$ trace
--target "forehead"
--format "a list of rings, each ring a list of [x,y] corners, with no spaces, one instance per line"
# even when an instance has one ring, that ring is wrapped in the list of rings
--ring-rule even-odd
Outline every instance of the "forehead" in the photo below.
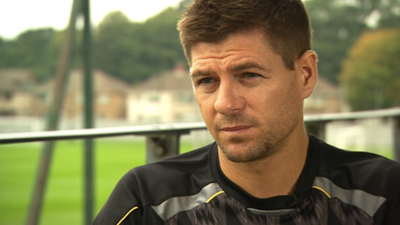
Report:
[[[211,60],[216,61],[223,64],[228,62],[237,61],[242,61],[248,59],[259,61],[268,58],[270,54],[275,54],[272,49],[265,34],[260,30],[252,30],[252,31],[236,33],[229,35],[223,40],[219,42],[213,43],[202,42],[198,43],[192,47],[191,56],[191,67],[197,67],[201,65],[207,65]]]

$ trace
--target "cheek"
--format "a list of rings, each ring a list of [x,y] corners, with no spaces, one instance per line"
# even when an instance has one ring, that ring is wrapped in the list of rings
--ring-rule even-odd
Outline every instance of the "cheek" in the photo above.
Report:
[[[245,100],[248,106],[250,106],[253,108],[263,108],[261,109],[269,108],[269,109],[273,108],[272,106],[278,102],[279,104],[279,97],[280,95],[279,90],[273,89],[269,87],[263,87],[258,90],[252,91],[247,91]]]
[[[214,105],[211,98],[203,95],[196,95],[195,93],[195,97],[200,110],[202,115],[205,120],[208,118],[206,117],[210,117],[213,115]]]
[[[198,94],[197,95],[195,91],[195,95],[194,93],[196,101],[200,109],[201,111],[206,103],[205,102],[205,98]]]
[[[299,94],[295,87],[286,85],[282,85],[277,88],[271,87],[262,91],[258,92],[257,96],[253,96],[247,99],[249,105],[253,108],[257,108],[257,110],[261,116],[272,117],[276,116],[281,117],[288,113],[288,108],[293,109],[297,106],[299,101],[301,101]]]

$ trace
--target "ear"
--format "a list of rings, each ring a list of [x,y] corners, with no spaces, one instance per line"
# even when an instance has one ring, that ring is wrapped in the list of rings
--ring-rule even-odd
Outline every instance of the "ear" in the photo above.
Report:
[[[304,99],[309,97],[312,93],[316,85],[318,77],[317,64],[317,56],[315,52],[311,50],[307,50],[301,57],[296,60],[295,64],[295,68],[301,83],[300,82],[301,88],[300,86],[303,100]]]

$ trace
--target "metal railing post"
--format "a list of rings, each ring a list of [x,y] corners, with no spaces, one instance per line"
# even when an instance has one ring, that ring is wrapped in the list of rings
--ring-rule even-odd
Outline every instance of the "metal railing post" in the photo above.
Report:
[[[166,132],[168,133],[160,134],[156,134],[146,135],[146,163],[151,163],[179,154],[180,136],[183,133],[177,132]]]
[[[392,117],[392,121],[393,131],[392,129],[393,135],[393,141],[392,146],[393,144],[393,159],[394,157],[395,161],[400,162],[400,116],[394,116],[396,117]]]
[[[73,54],[74,44],[75,28],[76,20],[80,10],[79,0],[74,0],[73,3],[70,17],[67,35],[60,57],[58,69],[56,76],[57,77],[54,89],[54,94],[51,107],[49,111],[48,119],[46,127],[46,130],[55,130],[57,129],[64,96],[70,68],[70,60]],[[50,141],[45,143],[42,152],[41,159],[38,170],[30,207],[26,224],[29,225],[36,225],[39,223],[43,200],[47,182],[48,173],[51,163],[54,146],[54,142]]]
[[[83,54],[84,76],[84,85],[83,87],[85,95],[85,111],[84,122],[85,128],[93,128],[93,90],[92,69],[91,50],[92,52],[91,38],[90,11],[89,0],[82,0],[82,11],[84,19],[83,46]],[[84,178],[85,220],[85,224],[88,225],[92,224],[93,220],[94,212],[94,167],[93,158],[94,152],[93,143],[93,139],[89,138],[85,139],[84,162],[84,174],[85,180]]]

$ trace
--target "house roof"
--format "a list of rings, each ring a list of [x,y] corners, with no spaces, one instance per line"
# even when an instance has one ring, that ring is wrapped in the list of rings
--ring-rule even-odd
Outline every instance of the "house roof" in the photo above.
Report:
[[[126,93],[131,89],[131,85],[101,70],[97,69],[93,69],[92,75],[93,77],[93,88],[94,92],[102,92],[115,91],[119,92]],[[72,70],[68,80],[68,87],[67,87],[69,91],[74,90],[78,90],[83,91],[83,85],[84,77],[83,79],[84,74],[81,69]],[[47,90],[53,87],[56,78],[52,78],[51,80],[42,86],[42,90]]]
[[[192,90],[192,85],[191,80],[189,76],[189,71],[181,67],[177,67],[172,70],[166,71],[158,75],[156,75],[145,81],[139,84],[133,86],[133,90],[137,91],[146,90],[168,91],[185,90]]]
[[[31,71],[27,69],[0,69],[0,91],[4,92],[11,91],[19,90],[22,91],[26,91],[31,90],[34,85],[34,80]]]
[[[119,79],[118,78],[103,71],[98,69],[94,69],[92,74],[93,78],[93,87],[94,91],[115,91],[126,92],[130,90],[131,86],[127,83]],[[72,89],[78,88],[82,89],[83,87],[83,78],[84,74],[82,70],[80,69],[76,69],[71,72],[69,83],[69,88],[74,88]]]

